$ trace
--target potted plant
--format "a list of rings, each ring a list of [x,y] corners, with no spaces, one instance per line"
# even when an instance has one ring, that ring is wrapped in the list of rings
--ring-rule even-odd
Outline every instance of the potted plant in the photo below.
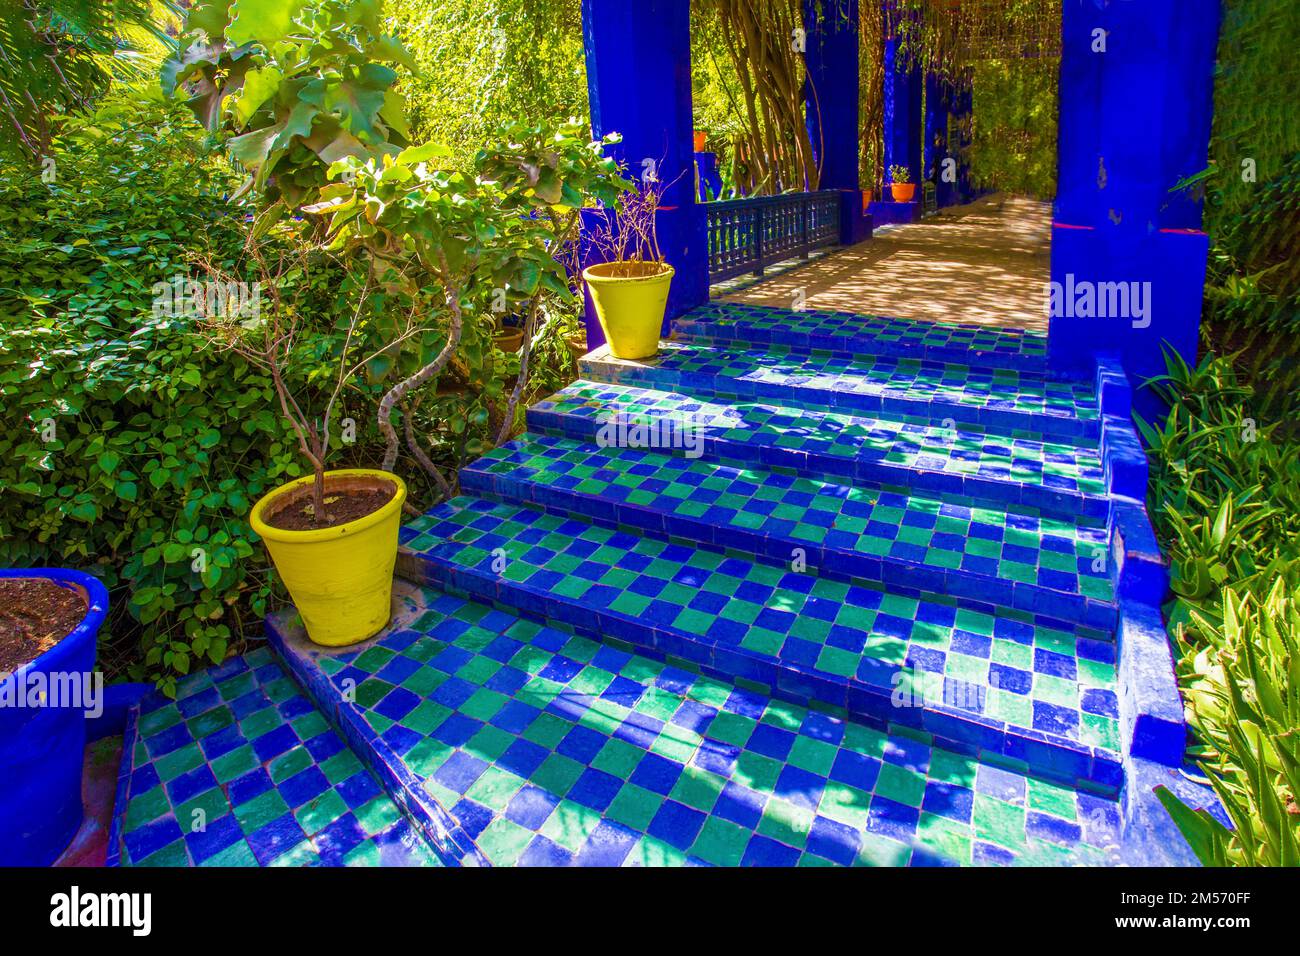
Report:
[[[524,332],[523,327],[506,325],[503,323],[496,328],[494,340],[497,348],[506,353],[514,354],[519,352],[523,344]]]
[[[906,166],[898,165],[890,165],[890,171],[891,183],[890,188],[892,197],[895,202],[909,202],[913,199],[916,187],[910,180],[910,171]]]
[[[0,866],[47,866],[56,860],[75,836],[83,820],[82,783],[87,711],[94,712],[102,686],[90,682],[96,659],[96,639],[108,607],[108,593],[99,579],[69,569],[0,569],[0,780]],[[75,691],[80,700],[67,699]]]
[[[592,243],[604,261],[587,267],[582,273],[611,354],[619,359],[640,360],[656,356],[674,269],[664,261],[657,241],[656,216],[665,186],[660,180],[649,179],[621,196],[615,204],[615,218],[612,224],[602,210],[603,222],[592,231]]]
[[[248,246],[259,278],[258,288],[270,292],[267,308],[256,295],[254,315],[218,309],[199,316],[199,325],[214,343],[232,351],[270,375],[279,412],[293,434],[312,473],[268,492],[254,505],[249,520],[254,531],[262,538],[312,641],[325,646],[344,646],[368,639],[386,626],[391,614],[391,589],[401,512],[408,490],[401,478],[387,470],[357,468],[327,470],[338,401],[353,376],[392,348],[388,341],[377,352],[358,360],[355,353],[362,338],[359,330],[366,316],[367,290],[360,290],[350,318],[339,328],[308,328],[303,303],[285,298],[285,291],[305,288],[291,279],[321,269],[318,253],[290,238],[272,266],[259,239],[251,238]],[[304,380],[333,381],[327,393],[317,396],[319,414],[312,414],[312,402],[290,384]],[[210,263],[202,263],[211,283],[228,288],[235,280]],[[425,330],[412,326],[401,338],[416,336]]]

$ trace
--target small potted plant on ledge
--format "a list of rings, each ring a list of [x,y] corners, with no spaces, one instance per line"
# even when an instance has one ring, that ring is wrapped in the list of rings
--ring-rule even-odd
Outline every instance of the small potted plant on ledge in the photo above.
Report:
[[[604,261],[584,268],[583,275],[611,354],[618,359],[639,360],[656,356],[674,269],[664,261],[657,241],[656,216],[666,184],[656,179],[648,179],[619,198],[615,207],[613,224],[607,218],[591,232],[593,245]]]
[[[890,172],[891,183],[890,188],[892,197],[895,202],[909,202],[913,200],[916,187],[911,181],[910,171],[906,166],[898,165],[890,165]]]
[[[90,575],[63,569],[0,569],[0,781],[0,866],[47,866],[57,859],[76,835],[83,819],[82,776],[86,736],[86,717],[101,704],[102,684],[92,681],[96,657],[96,639],[109,605],[105,585]]]

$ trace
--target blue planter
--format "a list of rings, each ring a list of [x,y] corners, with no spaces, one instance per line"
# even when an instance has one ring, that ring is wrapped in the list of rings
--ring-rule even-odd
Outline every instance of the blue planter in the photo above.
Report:
[[[78,832],[83,814],[81,790],[83,758],[86,741],[86,708],[48,700],[46,706],[0,706],[0,866],[46,866],[55,861]],[[45,578],[83,592],[89,609],[79,626],[55,646],[0,683],[0,701],[9,701],[19,693],[25,701],[39,675],[90,674],[95,669],[96,637],[106,615],[109,597],[103,583],[90,575],[63,569],[0,569],[0,578]],[[55,702],[66,706],[47,706]]]

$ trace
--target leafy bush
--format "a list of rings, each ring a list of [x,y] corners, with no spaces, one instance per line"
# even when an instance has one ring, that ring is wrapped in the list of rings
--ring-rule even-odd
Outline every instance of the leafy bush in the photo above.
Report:
[[[152,88],[117,88],[90,114],[75,118],[54,146],[55,181],[8,167],[0,176],[0,392],[7,424],[0,436],[0,566],[51,564],[88,567],[113,589],[111,633],[141,639],[144,658],[134,671],[154,677],[165,690],[200,660],[220,662],[232,640],[261,619],[271,592],[267,565],[245,519],[255,497],[302,471],[291,440],[273,412],[270,380],[224,353],[205,347],[183,318],[155,309],[155,284],[189,273],[195,254],[233,263],[245,239],[245,222],[225,202],[239,179],[207,145],[187,109],[164,99]]]
[[[1179,653],[1177,668],[1189,723],[1199,740],[1191,754],[1199,760],[1234,823],[1231,831],[1204,812],[1192,812],[1164,789],[1161,798],[1200,859],[1208,865],[1298,865],[1300,855],[1300,603],[1300,444],[1283,440],[1277,423],[1262,427],[1252,416],[1256,398],[1253,389],[1239,381],[1230,358],[1209,356],[1193,370],[1171,355],[1168,375],[1152,384],[1172,406],[1162,429],[1139,423],[1150,448],[1153,465],[1149,509],[1172,561],[1173,599],[1166,611]]]
[[[390,0],[386,0],[387,22],[411,52],[416,66],[411,76],[403,78],[398,87],[408,102],[413,141],[433,140],[447,145],[456,163],[464,165],[509,122],[525,115],[548,125],[567,116],[587,115],[588,107],[579,0]]]

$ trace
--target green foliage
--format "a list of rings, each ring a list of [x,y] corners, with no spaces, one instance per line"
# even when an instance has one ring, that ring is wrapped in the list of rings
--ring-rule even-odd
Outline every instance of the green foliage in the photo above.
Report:
[[[587,116],[588,110],[579,0],[386,0],[390,26],[411,51],[417,71],[398,85],[408,102],[413,141],[437,141],[448,146],[454,163],[469,164],[478,149],[491,140],[496,130],[522,117],[549,124],[569,116]]]
[[[1295,108],[1295,94],[1300,85],[1300,64],[1294,53],[1300,38],[1300,7],[1290,0],[1225,0],[1219,43],[1213,127],[1208,168],[1184,185],[1205,191],[1204,227],[1212,240],[1203,313],[1213,342],[1220,351],[1237,353],[1235,362],[1258,392],[1261,413],[1283,418],[1300,389],[1300,256],[1295,245],[1300,232],[1300,113]]]
[[[1258,425],[1254,390],[1239,381],[1230,358],[1209,356],[1193,370],[1171,355],[1168,374],[1152,384],[1172,408],[1162,429],[1138,422],[1152,453],[1149,510],[1172,561],[1173,599],[1166,611],[1180,653],[1177,668],[1190,724],[1200,740],[1194,751],[1235,823],[1229,832],[1206,814],[1188,810],[1166,791],[1160,796],[1201,860],[1209,864],[1271,865],[1300,863],[1300,812],[1296,808],[1300,769],[1300,662],[1296,652],[1300,623],[1296,594],[1300,587],[1300,444],[1284,439],[1277,425]]]
[[[264,611],[270,586],[244,517],[256,496],[300,470],[276,417],[268,410],[269,382],[240,363],[203,347],[181,319],[154,312],[154,284],[188,272],[192,249],[224,259],[243,243],[242,217],[230,216],[222,195],[237,182],[219,157],[206,149],[187,112],[154,93],[127,89],[111,94],[94,112],[74,120],[53,146],[56,180],[48,184],[25,169],[0,172],[0,390],[9,425],[0,436],[0,566],[48,564],[88,567],[113,589],[111,629],[141,635],[148,672],[169,688],[200,659],[220,662],[232,637]],[[196,569],[195,548],[203,549],[202,571]]]
[[[163,86],[169,93],[183,86],[190,95],[189,104],[206,128],[227,133],[232,157],[252,174],[246,186],[283,214],[310,201],[327,181],[326,168],[347,156],[364,159],[401,149],[408,133],[402,97],[394,89],[399,74],[389,64],[415,66],[402,44],[381,30],[382,0],[238,0],[209,0],[190,11],[180,51],[163,66]]]
[[[1234,827],[1230,830],[1204,811],[1192,812],[1163,787],[1158,794],[1204,865],[1300,866],[1300,811],[1295,800],[1300,791],[1300,606],[1294,585],[1280,576],[1262,599],[1228,588],[1222,594],[1222,621],[1200,621],[1204,632],[1216,634],[1217,641],[1198,655],[1199,676],[1189,691],[1193,727],[1214,749],[1202,764]]]
[[[155,5],[163,10],[175,9],[170,2],[154,4],[153,0],[5,0],[0,12],[0,159],[32,161],[46,155],[59,115],[86,105],[106,90],[115,73],[127,65],[149,38],[165,40],[161,25],[155,19]]]
[[[978,61],[974,65],[972,127],[970,158],[973,178],[978,185],[1044,200],[1052,199],[1056,192],[1058,102],[1057,97],[1059,57],[1049,57]]]

